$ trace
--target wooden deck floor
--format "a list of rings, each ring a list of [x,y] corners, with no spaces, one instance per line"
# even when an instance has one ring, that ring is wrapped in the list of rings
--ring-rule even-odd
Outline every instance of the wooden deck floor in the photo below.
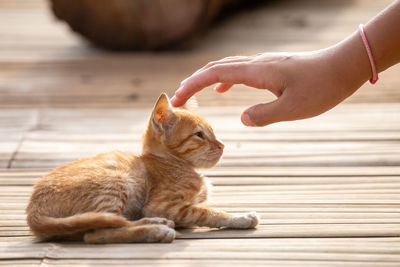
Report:
[[[143,244],[87,245],[80,243],[35,243],[26,225],[24,212],[33,184],[47,170],[69,161],[101,152],[117,149],[140,153],[140,138],[153,103],[161,91],[173,92],[180,80],[209,60],[233,54],[249,54],[265,51],[318,49],[333,43],[349,34],[390,2],[370,0],[349,1],[271,1],[221,22],[193,49],[181,52],[119,54],[101,51],[90,47],[68,31],[64,25],[55,22],[47,12],[45,2],[30,0],[0,0],[0,266],[233,266],[400,266],[400,86],[399,67],[395,67],[382,74],[377,86],[366,85],[344,104],[317,118],[302,121],[281,123],[262,128],[247,128],[241,125],[238,117],[244,106],[272,96],[239,85],[228,94],[217,95],[208,89],[198,95],[199,112],[206,117],[226,146],[225,155],[217,167],[205,171],[214,185],[209,205],[234,213],[256,211],[262,216],[261,225],[255,230],[220,230],[200,228],[181,230],[173,244]]]

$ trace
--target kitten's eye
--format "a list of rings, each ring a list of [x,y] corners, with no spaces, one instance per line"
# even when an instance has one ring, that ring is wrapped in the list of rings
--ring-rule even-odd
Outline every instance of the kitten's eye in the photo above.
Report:
[[[204,135],[200,130],[198,133],[197,131],[194,135],[202,139],[204,139]]]

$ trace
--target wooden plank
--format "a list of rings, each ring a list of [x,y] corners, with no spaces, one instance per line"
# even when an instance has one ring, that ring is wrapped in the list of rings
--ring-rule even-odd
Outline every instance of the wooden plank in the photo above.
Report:
[[[267,205],[263,203],[209,203],[209,206],[231,212],[245,212],[252,211],[273,213],[288,212],[301,212],[305,213],[326,212],[351,213],[400,213],[400,204],[352,204],[332,203],[328,204],[318,203],[300,203],[296,204],[290,203],[268,203]],[[5,212],[13,213],[16,209],[18,213],[25,211],[27,200],[17,202],[15,201],[7,201],[7,203],[0,204],[0,208]]]
[[[362,157],[358,160],[353,156],[349,156],[334,160],[328,157],[318,161],[318,158],[307,160],[270,161],[261,159],[252,164],[251,162],[237,161],[221,161],[218,166],[225,167],[235,167],[239,165],[245,168],[254,166],[259,167],[279,167],[283,168],[295,166],[323,167],[340,166],[350,166],[354,167],[367,166],[398,166],[400,163],[397,156],[389,157],[383,157],[378,161],[376,156],[370,156]],[[35,159],[35,154],[31,154],[28,158],[24,159],[17,158],[17,159],[13,161],[12,167],[21,168],[54,168],[90,155],[85,154],[81,156],[73,156],[60,159]]]
[[[349,144],[353,142],[365,142],[378,143],[381,147],[391,142],[397,142],[399,138],[395,131],[400,130],[392,127],[360,130],[356,129],[336,130],[330,128],[320,129],[300,129],[283,127],[284,125],[270,129],[264,128],[256,128],[258,130],[244,129],[237,123],[232,123],[231,130],[227,129],[223,130],[218,125],[218,116],[208,116],[208,120],[215,121],[215,128],[217,129],[217,135],[227,143],[244,142],[252,143],[261,142],[271,143],[276,142],[290,142],[294,143],[309,142],[315,143],[324,142],[345,142]],[[94,135],[88,131],[89,126],[83,127],[79,127],[76,122],[70,122],[70,125],[65,125],[60,129],[56,123],[49,122],[48,126],[41,122],[40,127],[51,128],[46,130],[37,128],[26,136],[31,140],[38,142],[43,141],[80,143],[81,142],[109,142],[140,143],[142,133],[145,128],[145,121],[139,124],[127,124],[128,119],[116,118],[117,122],[112,122],[112,118],[107,119],[103,118],[99,122],[113,124],[116,128],[111,131],[106,132],[102,131]],[[97,118],[87,117],[87,122],[91,127],[95,127],[103,130],[103,126],[93,122]],[[98,114],[107,113],[107,110],[98,110]],[[395,123],[398,121],[394,120],[387,123]],[[14,127],[11,125],[1,126],[6,127]],[[73,113],[66,116],[73,116]],[[119,131],[124,131],[124,133],[118,132]],[[55,116],[54,120],[58,120]]]
[[[120,259],[106,260],[102,259],[98,260],[95,259],[63,260],[46,259],[42,264],[42,266],[56,266],[60,267],[79,266],[97,266],[101,267],[114,266],[141,266],[145,267],[150,266],[189,266],[193,266],[195,260],[191,259],[151,259],[147,260],[137,259]],[[326,261],[318,261],[312,260],[308,261],[302,260],[301,261],[295,260],[287,260],[283,259],[279,260],[252,260],[242,259],[238,260],[222,259],[224,260],[213,259],[209,260],[205,259],[196,259],[195,266],[231,266],[235,265],[244,266],[316,266],[328,266]],[[339,261],[329,261],[329,266],[359,266],[366,263],[361,261],[355,262],[343,261],[337,260]],[[381,267],[389,266],[398,267],[398,262],[373,262],[369,261],[367,266],[383,266]]]
[[[383,220],[388,219],[388,220],[392,219],[396,220],[400,218],[400,212],[392,212],[394,213],[386,212],[360,212],[356,213],[352,212],[347,213],[341,212],[331,212],[327,211],[313,212],[289,212],[285,211],[279,212],[274,212],[258,211],[258,213],[262,219],[261,224],[273,224],[274,220],[279,220],[283,219],[287,220],[292,219],[296,220],[301,219],[306,221],[308,220],[321,219],[330,220],[328,219],[337,220],[364,220],[365,224],[371,219],[378,219]],[[17,214],[13,212],[13,214],[1,214],[1,222],[4,223],[8,221],[12,223],[23,221],[26,227],[26,214],[21,212]],[[246,212],[239,207],[234,210],[229,210],[229,212],[233,214]],[[16,225],[10,225],[9,227],[18,226]],[[5,225],[2,224],[1,226],[3,229]],[[298,222],[294,224],[298,224],[302,222]]]
[[[240,113],[245,106],[228,107],[224,106],[218,108],[202,106],[195,111],[205,116],[218,133],[242,139],[244,133],[258,140],[296,140],[296,135],[305,140],[313,140],[305,135],[308,133],[324,140],[347,139],[375,139],[381,137],[387,137],[396,138],[395,132],[400,128],[397,123],[400,119],[397,115],[400,109],[400,105],[386,103],[373,105],[359,104],[353,104],[341,105],[323,115],[310,119],[292,122],[287,122],[275,124],[262,128],[249,128],[242,125],[239,120]],[[48,139],[60,137],[64,139],[77,139],[79,135],[88,137],[91,132],[89,130],[94,127],[101,129],[94,138],[100,138],[109,135],[128,140],[138,140],[146,125],[151,111],[150,106],[146,109],[125,109],[121,108],[115,109],[108,109],[104,107],[93,109],[46,109],[40,111],[40,124],[31,135],[35,139]],[[23,115],[23,111],[16,112],[8,109],[4,114],[4,121],[2,126],[13,127],[14,117]],[[152,106],[157,96],[153,93]],[[111,123],[115,128],[106,127]],[[132,132],[139,135],[131,135]]]
[[[397,166],[400,164],[399,159],[400,152],[393,142],[381,142],[372,145],[368,142],[354,142],[350,145],[343,142],[325,142],[311,143],[303,142],[280,144],[282,143],[256,143],[240,142],[240,148],[230,149],[234,144],[226,143],[227,147],[226,156],[222,159],[218,165],[223,167],[240,166],[244,167],[249,166],[253,167],[262,166],[268,167],[273,166],[384,166]],[[84,157],[89,157],[105,151],[120,150],[133,152],[135,154],[140,154],[141,148],[141,143],[111,142],[107,143],[91,142],[61,142],[38,141],[25,140],[21,146],[14,160],[13,167],[46,167],[50,168],[62,164]]]
[[[400,218],[391,218],[385,215],[391,213],[378,213],[382,218],[369,218],[372,217],[379,217],[377,216],[371,216],[362,214],[359,218],[346,218],[346,216],[339,216],[342,218],[325,218],[325,214],[319,214],[316,216],[312,213],[302,217],[296,218],[290,218],[290,216],[280,216],[283,217],[279,219],[273,218],[271,219],[269,214],[259,213],[262,219],[261,220],[260,225],[312,225],[316,226],[327,225],[325,226],[344,224],[343,229],[345,231],[351,231],[351,228],[347,230],[347,225],[352,224],[364,225],[391,224],[400,224]],[[25,236],[30,235],[25,216],[18,220],[8,220],[4,219],[0,220],[0,236],[6,237],[9,236]],[[237,233],[237,237],[241,237],[240,233]],[[276,237],[281,237],[278,233]],[[231,214],[235,214],[234,212],[230,212]],[[314,233],[309,233],[307,234],[311,235]],[[311,217],[313,218],[306,218]]]
[[[380,167],[359,167],[357,168],[345,166],[324,168],[326,167],[287,167],[283,168],[275,167],[264,167],[236,168],[232,167],[228,168],[220,167],[216,167],[211,169],[201,170],[207,177],[225,179],[225,177],[229,177],[229,179],[235,179],[239,180],[243,178],[246,179],[252,178],[275,179],[282,179],[284,184],[288,183],[291,181],[297,182],[296,178],[308,180],[307,178],[313,179],[318,178],[321,182],[337,178],[344,183],[349,179],[367,179],[364,181],[369,181],[378,179],[382,179],[382,182],[387,181],[397,181],[400,171],[400,166]],[[11,180],[25,177],[33,179],[37,178],[51,170],[41,168],[23,169],[14,168],[16,169],[0,169],[0,177]]]
[[[0,266],[13,267],[31,267],[42,266],[42,260],[40,259],[16,259],[12,260],[0,260]]]
[[[246,196],[234,194],[219,196],[221,195],[212,195],[209,200],[210,205],[221,204],[252,205],[268,205],[272,203],[279,204],[335,204],[400,204],[400,198],[399,194],[376,193],[362,194],[342,194],[338,193],[334,194],[296,194],[290,195],[256,194],[252,193],[251,196]],[[8,201],[6,202],[13,203],[26,202],[30,199],[28,194],[23,196],[0,196],[0,200],[3,202]]]
[[[208,176],[208,178],[214,186],[224,186],[233,185],[237,186],[262,185],[268,185],[271,189],[275,186],[284,185],[322,185],[327,184],[355,185],[367,184],[381,186],[388,186],[398,184],[399,179],[397,177],[385,176],[362,177],[346,176],[317,176],[311,177],[279,176],[277,177],[264,175],[266,176],[252,176],[246,177],[240,176],[236,177],[232,176],[212,177]],[[44,172],[37,175],[30,176],[29,174],[14,177],[2,176],[0,171],[0,186],[32,186],[44,173]]]
[[[355,213],[396,213],[400,212],[400,204],[356,204],[328,203],[330,204],[322,203],[300,203],[296,204],[290,203],[268,203],[267,205],[263,203],[208,203],[212,207],[228,211],[245,212],[252,210],[260,212],[276,213],[283,212],[325,212]],[[0,209],[5,212],[10,212],[17,211],[18,213],[23,212],[26,206],[26,200],[21,201],[7,201],[7,203],[0,203]]]
[[[333,184],[328,184],[316,185],[312,184],[306,185],[249,185],[238,187],[234,183],[233,185],[215,186],[211,190],[210,195],[220,197],[232,195],[233,196],[240,196],[244,199],[248,196],[250,191],[254,197],[255,196],[265,194],[271,195],[308,194],[355,194],[396,194],[400,192],[400,178],[397,183],[386,183],[380,184],[378,179],[375,183],[355,184],[340,184],[337,182]],[[32,186],[0,186],[0,196],[4,197],[11,196],[9,197],[29,196],[32,191]]]
[[[400,166],[391,166],[387,167],[381,166],[370,167],[366,166],[357,167],[357,168],[346,166],[319,167],[289,166],[284,168],[280,167],[265,167],[252,167],[218,167],[204,171],[205,175],[224,177],[236,177],[273,176],[285,176],[289,177],[298,176],[314,177],[339,176],[357,176],[355,177],[364,176],[392,176],[396,177],[400,172]]]
[[[11,166],[15,156],[15,154],[22,142],[27,132],[35,126],[37,122],[38,114],[35,110],[17,111],[4,110],[0,112],[0,168],[7,168]]]
[[[262,210],[257,212],[261,218],[260,224],[263,225],[312,224],[372,224],[383,223],[381,224],[390,223],[388,224],[400,223],[400,210],[397,212],[362,212],[360,211],[356,213],[336,212],[323,211],[317,212],[310,211],[306,212],[267,212]],[[0,222],[0,231],[4,232],[9,230],[14,231],[28,230],[26,221],[26,217],[25,213],[17,214],[13,212],[13,214],[2,215]],[[243,208],[238,207],[234,209],[225,210],[232,214],[238,214],[246,212]]]
[[[400,237],[399,221],[397,220],[392,223],[388,220],[383,224],[380,220],[376,223],[361,223],[357,222],[351,223],[345,223],[344,220],[337,223],[327,222],[329,223],[289,223],[286,219],[285,223],[278,221],[274,224],[265,224],[261,225],[255,230],[212,229],[206,228],[183,229],[178,232],[179,234],[177,238],[190,239],[198,238],[196,239],[235,238],[277,238],[300,237],[304,238],[327,237]],[[0,228],[0,236],[4,237],[19,236],[31,236],[29,228],[23,226],[17,227],[6,227],[4,226]]]
[[[254,178],[258,177],[267,178],[275,178],[280,179],[287,178],[287,180],[298,178],[319,178],[323,181],[326,177],[328,182],[330,178],[338,177],[339,179],[343,178],[343,181],[349,177],[349,179],[354,178],[378,179],[381,178],[393,179],[389,181],[397,181],[400,171],[400,166],[380,166],[374,167],[362,166],[357,168],[345,166],[329,167],[306,167],[298,166],[281,168],[279,167],[253,167],[241,168],[229,167],[229,168],[217,166],[211,169],[200,170],[201,172],[210,177],[219,178],[229,177],[229,179],[244,178]],[[48,168],[31,168],[27,169],[23,168],[3,169],[0,168],[0,177],[11,177],[24,177],[37,178],[51,170]]]
[[[206,259],[257,260],[309,260],[342,261],[340,260],[366,262],[370,261],[381,262],[400,262],[399,251],[400,247],[398,243],[387,244],[383,243],[358,242],[354,239],[349,247],[348,242],[326,241],[312,239],[281,239],[272,241],[268,239],[231,239],[228,246],[224,240],[177,240],[171,244],[119,244],[103,246],[72,244],[33,244],[29,242],[21,242],[17,243],[7,242],[5,247],[0,243],[0,258],[7,256],[11,258],[37,258],[44,255],[48,258],[55,259],[89,259],[93,258],[93,253],[97,254],[96,259],[185,259]]]

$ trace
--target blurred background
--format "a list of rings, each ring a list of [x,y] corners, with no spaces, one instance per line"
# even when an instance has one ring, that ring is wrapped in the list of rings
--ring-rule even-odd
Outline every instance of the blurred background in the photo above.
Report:
[[[141,143],[140,137],[148,118],[150,109],[161,92],[166,91],[171,97],[181,81],[209,61],[232,55],[248,55],[268,51],[304,51],[324,48],[341,40],[356,30],[359,24],[366,22],[389,4],[391,0],[280,0],[247,1],[241,0],[0,0],[0,136],[0,166],[11,168],[28,167],[49,168],[78,158],[113,149],[120,149],[140,153]],[[369,143],[373,138],[385,142],[393,137],[392,118],[397,115],[397,107],[389,105],[400,101],[399,76],[400,65],[383,72],[377,85],[365,84],[356,94],[330,113],[311,120],[278,124],[252,130],[241,125],[239,117],[244,107],[275,98],[269,92],[238,85],[225,94],[217,94],[209,87],[196,95],[199,106],[198,111],[210,121],[220,138],[227,143],[225,155],[219,166],[309,166],[392,165],[398,163],[396,146],[391,143]],[[364,153],[365,148],[371,148],[371,156]]]
[[[163,90],[172,95],[180,81],[211,60],[233,55],[248,55],[268,51],[303,51],[324,48],[341,40],[357,29],[358,25],[367,21],[392,1],[388,0],[328,0],[324,1],[310,0],[297,1],[293,0],[267,0],[261,1],[225,0],[49,0],[0,0],[0,107],[82,107],[87,108],[100,107],[115,108],[148,107],[152,105],[156,96]],[[228,93],[222,95],[206,90],[197,95],[200,106],[229,105],[248,105],[273,99],[272,94],[238,85]],[[382,78],[385,82],[363,88],[349,102],[393,102],[400,100],[400,92],[394,88],[394,81],[398,81],[397,74],[400,68],[396,67],[383,74]]]

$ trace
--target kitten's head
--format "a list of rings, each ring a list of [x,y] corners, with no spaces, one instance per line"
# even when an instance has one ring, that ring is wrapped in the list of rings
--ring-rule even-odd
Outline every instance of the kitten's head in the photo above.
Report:
[[[182,109],[173,109],[166,94],[162,93],[154,107],[148,126],[143,139],[143,154],[152,154],[160,156],[172,156],[178,158],[187,162],[196,168],[208,168],[214,166],[218,161],[222,155],[224,146],[215,136],[211,126],[200,116],[192,112]]]

